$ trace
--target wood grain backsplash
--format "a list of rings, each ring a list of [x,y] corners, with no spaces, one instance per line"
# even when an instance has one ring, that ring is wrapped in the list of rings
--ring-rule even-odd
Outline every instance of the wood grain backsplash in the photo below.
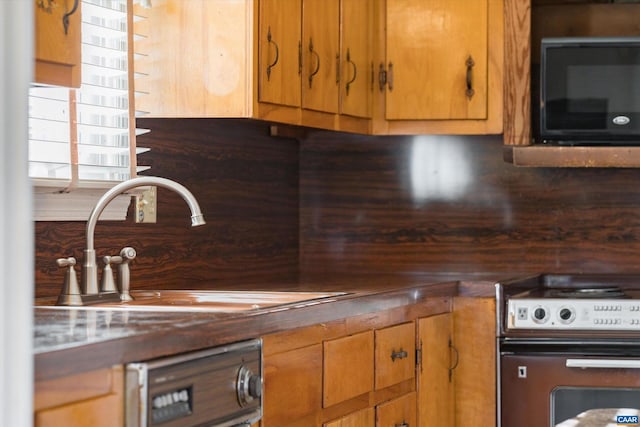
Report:
[[[307,276],[328,271],[356,273],[397,272],[504,272],[518,274],[525,272],[565,272],[640,273],[640,169],[517,168],[502,161],[502,142],[499,136],[483,137],[361,137],[317,131],[309,135],[301,146],[301,252],[300,270]]]
[[[132,283],[135,288],[198,288],[215,287],[217,283],[233,281],[252,282],[293,280],[297,277],[298,251],[298,142],[292,139],[272,138],[268,135],[268,124],[246,120],[144,119],[139,121],[138,126],[151,129],[151,133],[138,138],[138,145],[151,148],[150,152],[140,155],[140,164],[151,165],[149,174],[173,179],[187,187],[199,201],[207,223],[204,227],[190,228],[190,211],[180,196],[162,188],[158,188],[158,216],[156,224],[134,224],[131,211],[126,222],[99,221],[96,229],[95,244],[98,257],[117,254],[123,246],[134,246],[138,254],[131,267]],[[85,222],[38,222],[35,227],[36,261],[36,296],[58,295],[65,274],[55,266],[55,258],[74,255],[80,264],[85,243]]]
[[[189,228],[189,210],[179,196],[159,188],[158,223],[99,222],[95,233],[98,256],[117,253],[123,246],[132,245],[139,253],[131,269],[136,288],[207,288],[222,282],[281,282],[331,273],[512,273],[561,272],[640,273],[640,169],[516,168],[502,161],[502,142],[500,136],[415,136],[374,137],[312,130],[300,134],[302,140],[269,137],[267,123],[249,120],[145,119],[138,124],[153,131],[139,138],[139,145],[153,149],[141,157],[141,163],[152,165],[151,174],[174,179],[189,188],[200,202],[207,221],[205,227]],[[80,261],[85,243],[84,222],[40,222],[36,224],[36,296],[50,296],[58,294],[64,274],[53,264],[56,257],[73,255]]]

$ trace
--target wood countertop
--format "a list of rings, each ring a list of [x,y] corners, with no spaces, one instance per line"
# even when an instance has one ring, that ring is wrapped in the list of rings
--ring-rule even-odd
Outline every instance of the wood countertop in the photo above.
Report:
[[[34,325],[35,380],[44,380],[119,364],[142,361],[264,336],[271,333],[327,322],[343,318],[427,302],[432,297],[452,297],[459,294],[468,296],[491,297],[495,294],[494,283],[507,278],[494,275],[435,274],[431,275],[350,277],[323,278],[294,284],[229,286],[225,290],[311,291],[340,291],[348,294],[330,298],[327,302],[301,307],[290,306],[237,313],[126,311],[117,311],[97,309],[52,308],[36,307]]]

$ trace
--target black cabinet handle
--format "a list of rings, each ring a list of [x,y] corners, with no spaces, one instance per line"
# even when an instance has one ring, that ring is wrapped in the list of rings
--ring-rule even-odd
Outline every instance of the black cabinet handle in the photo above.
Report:
[[[392,351],[391,356],[392,361],[395,362],[396,359],[403,359],[407,357],[408,357],[408,355],[407,351],[406,351],[401,348],[399,351]]]
[[[69,17],[74,14],[77,10],[79,5],[79,0],[75,0],[73,8],[68,13],[64,14],[62,19],[65,33],[65,35],[68,34],[69,21]]]
[[[270,63],[267,67],[266,72],[268,82],[270,79],[271,69],[278,63],[279,57],[279,48],[276,42],[272,40],[271,29],[270,31],[270,26],[268,27],[268,31],[267,38],[268,44],[273,44],[275,48],[275,58],[272,63]]]
[[[469,56],[466,61],[467,72],[466,73],[466,95],[470,100],[474,96],[475,92],[473,88],[473,68],[475,64],[474,60],[473,60],[472,56]]]
[[[308,80],[309,80],[309,89],[310,87],[311,89],[314,76],[317,74],[320,68],[320,57],[318,53],[314,50],[313,43],[312,39],[310,39],[309,45],[309,49],[310,53],[316,57],[316,66],[314,71],[310,73]]]
[[[347,48],[346,59],[347,63],[351,64],[353,71],[353,76],[346,84],[346,93],[347,97],[349,95],[350,85],[355,81],[357,74],[357,68],[355,62],[351,61],[350,50],[351,49]]]

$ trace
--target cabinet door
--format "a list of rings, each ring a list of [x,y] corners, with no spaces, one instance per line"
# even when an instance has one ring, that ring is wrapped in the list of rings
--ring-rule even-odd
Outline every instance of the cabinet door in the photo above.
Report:
[[[373,88],[373,63],[371,42],[372,38],[373,16],[373,2],[369,0],[341,0],[342,11],[341,26],[342,31],[341,56],[342,64],[340,78],[340,92],[341,108],[340,113],[357,117],[371,118],[371,100]]]
[[[367,408],[348,415],[337,420],[332,421],[324,424],[323,427],[374,427],[375,423],[375,413],[373,408]]]
[[[153,0],[151,8],[143,10],[147,17],[144,27],[147,36],[136,40],[137,49],[146,54],[136,56],[134,68],[144,76],[136,81],[136,90],[146,95],[136,99],[136,109],[147,112],[147,117],[246,117],[250,115],[252,89],[251,46],[252,38],[251,15],[253,6],[249,0],[232,1],[222,0]]]
[[[262,427],[279,427],[287,425],[312,426],[314,414],[321,408],[322,378],[322,347],[319,343],[314,345],[264,357],[264,403],[262,423]]]
[[[92,426],[101,427],[122,426],[124,422],[124,376],[122,366],[116,366],[111,369],[92,371],[76,375],[37,382],[34,388],[34,427],[52,427],[65,426],[73,427]]]
[[[473,119],[485,119],[487,115],[488,0],[451,1],[447,0],[388,0],[386,8],[387,87],[386,98],[386,118],[390,120]]]
[[[420,319],[417,321],[418,327],[418,345],[421,349],[418,364],[418,419],[420,427],[436,426],[441,427],[454,427],[454,388],[450,376],[449,371],[452,366],[450,347],[450,342],[452,334],[452,315],[448,313]]]
[[[377,414],[377,420],[376,427],[393,427],[404,426],[411,427],[416,426],[416,392],[412,392],[408,394],[381,404],[376,408]]]
[[[328,407],[373,390],[374,376],[374,342],[373,331],[368,331],[324,342],[324,374],[323,397],[323,407]]]
[[[382,329],[375,331],[375,389],[379,390],[397,383],[414,378],[415,372],[415,328],[414,323],[407,323]]]
[[[340,72],[339,39],[340,5],[339,0],[303,0],[303,37],[302,42],[303,60],[302,103],[303,108],[328,113],[338,113]]]
[[[259,55],[258,74],[259,78],[258,97],[260,102],[270,103],[294,107],[300,107],[301,103],[302,47],[301,29],[302,9],[302,0],[260,0],[259,7],[259,39],[258,43]]]
[[[74,13],[68,17],[68,24],[66,32],[63,22],[63,16],[73,10],[74,1],[59,1],[46,0],[36,3],[34,8],[35,20],[35,79],[36,83],[49,84],[70,87],[79,87],[81,82],[80,76],[81,62],[80,58],[81,48],[81,5],[80,0]]]

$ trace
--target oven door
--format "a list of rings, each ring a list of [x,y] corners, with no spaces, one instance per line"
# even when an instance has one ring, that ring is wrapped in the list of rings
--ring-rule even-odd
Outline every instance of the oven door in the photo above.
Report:
[[[538,348],[534,346],[528,349],[524,348],[517,352],[502,351],[500,361],[500,415],[502,427],[539,427],[543,426],[564,427],[583,425],[598,427],[622,425],[637,425],[640,412],[640,355],[630,355],[628,349],[602,348],[600,352],[595,348]]]

